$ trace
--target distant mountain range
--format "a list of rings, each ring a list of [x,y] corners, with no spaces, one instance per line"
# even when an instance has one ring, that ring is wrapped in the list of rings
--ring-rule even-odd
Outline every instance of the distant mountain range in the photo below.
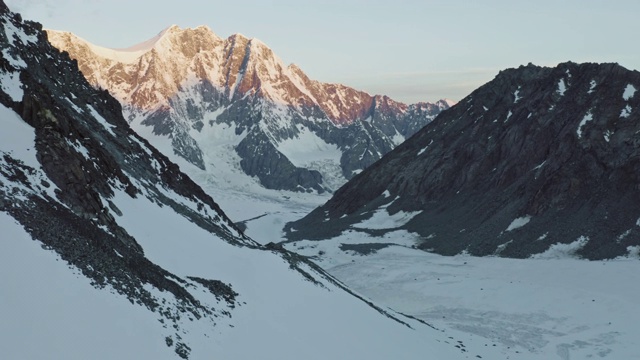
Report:
[[[286,65],[262,42],[236,34],[226,39],[220,38],[207,27],[188,29],[171,26],[149,40],[128,49],[116,50],[96,46],[68,32],[47,31],[50,42],[76,60],[81,71],[92,85],[107,90],[122,103],[125,116],[135,130],[170,156],[174,154],[201,169],[216,174],[216,164],[225,161],[248,175],[257,177],[265,188],[311,192],[334,190],[416,132],[453,103],[447,100],[407,105],[379,95],[373,96],[340,84],[328,84],[309,79],[296,65]]]
[[[464,253],[481,256],[492,255],[522,258],[545,252],[562,252],[591,259],[615,258],[640,249],[640,74],[615,64],[587,64],[563,63],[554,68],[531,65],[505,70],[450,109],[442,112],[432,123],[339,189],[327,203],[304,218],[287,226],[289,240],[333,238],[346,231],[364,232],[379,236],[401,229],[420,235],[419,248],[445,255]]]

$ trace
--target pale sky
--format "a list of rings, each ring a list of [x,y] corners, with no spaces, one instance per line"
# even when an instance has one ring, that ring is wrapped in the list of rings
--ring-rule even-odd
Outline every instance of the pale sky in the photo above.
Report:
[[[459,100],[494,77],[499,70],[529,63],[552,66],[564,61],[585,62],[617,62],[629,69],[640,70],[640,52],[637,39],[640,34],[640,0],[483,0],[416,1],[410,0],[315,0],[176,0],[139,1],[135,0],[4,0],[12,10],[22,13],[24,18],[41,22],[45,28],[70,31],[97,45],[116,48],[128,47],[148,39],[174,23],[182,27],[209,26],[218,36],[225,37],[238,32],[262,40],[286,63],[295,63],[313,79],[325,82],[337,82],[376,94],[384,94],[402,102],[433,101],[443,98]]]

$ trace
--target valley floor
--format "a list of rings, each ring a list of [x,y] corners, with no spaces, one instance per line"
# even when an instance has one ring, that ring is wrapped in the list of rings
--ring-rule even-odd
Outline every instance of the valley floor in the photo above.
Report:
[[[413,249],[416,237],[401,230],[381,238],[373,238],[360,232],[351,231],[329,241],[302,241],[288,244],[286,248],[310,257],[353,290],[381,305],[422,320],[458,339],[463,339],[471,353],[492,353],[496,350],[506,359],[627,359],[640,358],[640,314],[637,310],[637,301],[640,297],[640,262],[636,259],[622,259],[607,261],[588,261],[571,258],[555,258],[518,260],[493,257],[481,258],[466,256],[445,257]],[[248,234],[262,243],[282,241],[280,230],[285,223],[302,217],[326,198],[306,194],[302,199],[293,196],[245,197],[245,202],[223,201],[222,207],[237,217],[250,201],[254,213],[246,214],[245,218],[258,217],[246,222]]]
[[[637,310],[637,300],[640,296],[640,260],[621,260],[592,262],[574,259],[525,259],[481,258],[466,256],[444,257],[401,247],[390,247],[367,256],[344,254],[342,264],[331,261],[318,261],[332,274],[356,291],[399,312],[414,316],[442,329],[455,329],[485,338],[486,346],[499,346],[513,359],[585,359],[589,358],[628,359],[640,358],[640,314]]]
[[[463,340],[469,354],[480,354],[493,359],[497,352],[504,359],[560,360],[579,359],[640,359],[640,314],[637,310],[637,300],[640,296],[640,262],[637,258],[606,261],[588,261],[571,258],[548,258],[517,260],[493,257],[481,258],[466,256],[445,257],[417,250],[412,247],[418,240],[414,234],[397,230],[377,239],[355,229],[333,239],[322,241],[300,241],[285,245],[288,249],[313,258],[321,266],[349,287],[380,305],[425,321],[448,335],[453,345]],[[233,221],[246,226],[246,234],[262,244],[283,241],[282,227],[288,222],[299,219],[329,199],[330,194],[318,195],[266,190],[251,179],[237,175],[222,181],[190,169],[190,173],[219,204]]]

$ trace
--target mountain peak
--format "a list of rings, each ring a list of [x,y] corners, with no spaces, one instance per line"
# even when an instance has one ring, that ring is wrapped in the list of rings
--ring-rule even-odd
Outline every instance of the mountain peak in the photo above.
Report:
[[[158,49],[167,47],[171,48],[187,46],[191,44],[197,44],[199,48],[208,46],[213,47],[215,43],[222,41],[222,39],[218,36],[208,27],[203,25],[193,28],[182,28],[175,24],[166,28],[154,37],[137,45],[123,50],[127,51],[134,50],[139,50],[148,51],[152,49]]]
[[[443,99],[437,102],[439,103],[441,102],[445,104],[449,107],[450,107],[454,106],[457,102],[453,100],[446,98]]]
[[[241,33],[235,33],[231,35],[230,34],[229,39],[244,39],[249,40],[250,38]]]
[[[71,57],[76,59],[81,70],[95,86],[106,89],[122,103],[128,119],[140,119],[139,127],[154,126],[154,134],[170,135],[172,139],[172,152],[202,170],[215,165],[208,164],[206,159],[220,156],[206,153],[198,143],[203,136],[193,131],[205,133],[207,128],[223,123],[238,127],[234,135],[246,134],[238,138],[235,152],[243,159],[238,165],[247,175],[258,176],[264,187],[297,191],[322,191],[334,189],[382,156],[433,119],[446,106],[424,103],[419,106],[408,106],[382,95],[375,96],[340,84],[330,84],[312,80],[296,65],[287,65],[262,41],[237,33],[225,39],[218,38],[209,28],[182,29],[177,26],[170,26],[155,37],[127,52],[116,54],[140,54],[134,61],[106,62],[91,50],[68,41],[51,41],[59,49],[68,51]],[[322,157],[321,171],[315,169],[316,159],[295,155],[308,146],[303,135],[309,132],[301,129],[310,129],[321,134],[319,149],[336,149],[329,158]],[[300,145],[293,153],[289,145],[296,142]]]
[[[297,65],[292,64],[288,66],[262,40],[248,37],[241,33],[235,33],[225,39],[219,38],[207,25],[194,28],[182,28],[177,25],[171,25],[149,40],[125,49],[108,49],[82,41],[95,56],[128,66],[138,66],[139,59],[151,50],[155,50],[155,65],[151,69],[155,75],[148,71],[142,79],[150,83],[144,86],[119,82],[116,88],[103,82],[109,75],[96,73],[104,70],[86,68],[82,71],[96,76],[89,75],[95,85],[109,89],[122,101],[138,99],[142,102],[133,104],[146,110],[156,106],[156,93],[173,94],[188,77],[194,77],[213,82],[229,99],[240,98],[249,93],[266,98],[270,101],[300,109],[309,106],[319,108],[333,123],[343,125],[366,119],[373,102],[384,104],[383,107],[394,113],[402,113],[407,109],[407,105],[382,96],[377,97],[340,84],[329,84],[311,80]],[[92,62],[86,47],[79,51],[77,41],[71,33],[64,39],[50,39],[55,46],[68,52],[78,59],[82,68]],[[129,91],[118,89],[124,86],[139,89],[146,94],[142,96],[123,95]],[[137,79],[138,70],[126,69],[132,79]],[[166,83],[166,74],[171,74],[172,80]],[[159,81],[151,81],[160,75]]]
[[[177,24],[173,24],[164,29],[161,33],[165,32],[176,31],[181,31],[184,30],[177,25]]]
[[[253,49],[254,48],[258,47],[261,48],[265,48],[270,49],[270,47],[260,40],[256,38],[251,38],[249,39],[249,43]]]
[[[95,45],[84,39],[70,32],[47,29],[46,31],[50,40],[56,47],[65,48],[81,46],[85,46],[97,56],[117,63],[130,64],[135,62],[142,56],[153,49],[160,51],[171,49],[184,44],[197,44],[198,48],[211,46],[215,43],[222,41],[209,27],[203,25],[195,28],[182,28],[176,24],[172,24],[149,39],[129,47],[123,48],[111,48]]]
[[[160,32],[155,36],[147,40],[127,48],[119,49],[115,49],[113,50],[128,52],[145,52],[151,50],[157,43],[159,41],[164,37],[170,34],[174,34],[183,30],[175,24],[166,28]]]

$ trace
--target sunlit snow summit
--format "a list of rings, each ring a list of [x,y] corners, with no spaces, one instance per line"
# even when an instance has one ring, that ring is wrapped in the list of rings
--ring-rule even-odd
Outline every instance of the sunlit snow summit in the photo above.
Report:
[[[174,25],[147,41],[128,49],[116,50],[96,46],[68,32],[48,31],[50,41],[78,61],[79,67],[91,84],[108,90],[124,105],[124,113],[134,129],[167,154],[174,154],[201,169],[213,173],[219,172],[222,167],[257,177],[264,188],[320,192],[335,189],[381,157],[432,120],[441,111],[449,107],[450,101],[443,100],[433,103],[403,104],[384,96],[375,96],[338,84],[329,84],[311,80],[295,65],[286,65],[263,42],[236,34],[224,40],[204,26],[193,29],[182,29]]]

